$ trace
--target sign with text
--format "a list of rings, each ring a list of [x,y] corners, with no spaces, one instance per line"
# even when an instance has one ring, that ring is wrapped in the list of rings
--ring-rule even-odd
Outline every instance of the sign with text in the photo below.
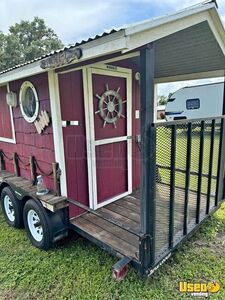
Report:
[[[50,56],[42,60],[41,59],[40,66],[43,69],[49,69],[59,67],[69,63],[75,60],[79,60],[82,56],[82,49],[80,48],[76,48],[74,49],[67,49],[63,51]]]

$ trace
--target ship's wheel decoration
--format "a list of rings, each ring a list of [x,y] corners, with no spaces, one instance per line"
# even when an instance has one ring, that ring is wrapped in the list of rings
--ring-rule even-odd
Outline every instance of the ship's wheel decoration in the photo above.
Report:
[[[118,87],[116,91],[114,90],[110,90],[108,84],[106,84],[106,90],[100,97],[97,93],[95,96],[99,99],[98,108],[98,110],[94,113],[96,114],[100,114],[101,118],[104,120],[103,127],[105,127],[107,123],[115,125],[114,126],[114,128],[116,128],[116,124],[120,117],[124,118],[126,117],[122,114],[123,110],[123,104],[127,102],[127,100],[122,100],[122,99],[119,93],[120,87]]]

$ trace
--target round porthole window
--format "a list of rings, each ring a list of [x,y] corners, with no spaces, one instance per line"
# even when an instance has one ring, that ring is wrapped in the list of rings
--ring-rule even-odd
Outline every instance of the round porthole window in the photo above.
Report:
[[[22,85],[20,89],[20,93],[19,97],[20,105],[21,112],[25,120],[30,123],[33,123],[36,119],[38,115],[39,109],[39,102],[37,93],[35,88],[31,82],[27,81],[25,81]]]

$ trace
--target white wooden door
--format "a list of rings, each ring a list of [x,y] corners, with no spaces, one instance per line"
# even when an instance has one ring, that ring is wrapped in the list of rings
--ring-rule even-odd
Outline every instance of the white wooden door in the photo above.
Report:
[[[91,67],[83,70],[85,105],[86,127],[87,138],[88,160],[89,198],[91,208],[96,209],[108,204],[125,196],[132,192],[132,127],[131,70],[122,68],[108,66],[102,67]]]

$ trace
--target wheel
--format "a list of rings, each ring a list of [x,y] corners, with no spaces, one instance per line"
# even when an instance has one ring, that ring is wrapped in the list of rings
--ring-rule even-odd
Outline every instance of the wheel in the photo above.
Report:
[[[26,203],[24,207],[23,216],[24,223],[27,234],[32,244],[36,247],[40,249],[46,250],[50,249],[53,245],[53,237],[50,219],[48,213],[44,208],[41,203],[38,202],[32,199],[31,199],[26,202]]]
[[[17,199],[10,188],[6,187],[2,190],[1,195],[1,200],[2,210],[6,221],[8,225],[15,228],[19,228],[23,227],[23,202]]]

